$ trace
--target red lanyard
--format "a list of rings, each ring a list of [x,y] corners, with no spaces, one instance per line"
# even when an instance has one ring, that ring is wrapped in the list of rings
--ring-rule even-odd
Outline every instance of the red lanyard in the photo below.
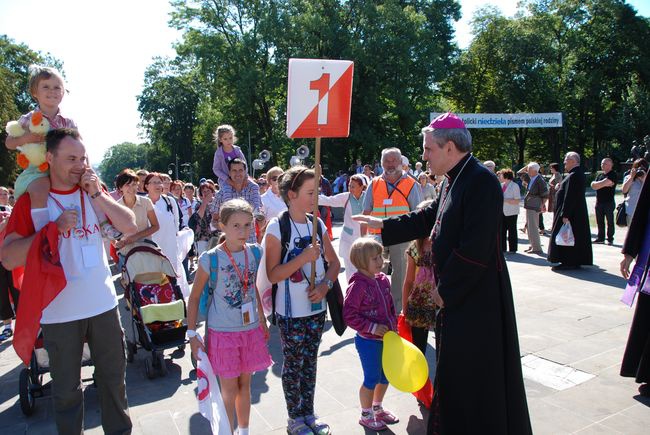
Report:
[[[86,227],[85,201],[82,189],[79,189],[81,207],[82,219],[82,228],[75,228],[74,233],[75,237],[79,239],[86,237],[85,229]],[[61,203],[50,193],[49,195],[60,209],[64,213],[65,209]]]
[[[244,246],[245,264],[244,274],[242,274],[238,266],[226,244],[224,241],[223,248],[228,256],[230,261],[234,268],[243,286],[243,295],[245,299],[249,284],[249,266],[248,255],[246,246]]]

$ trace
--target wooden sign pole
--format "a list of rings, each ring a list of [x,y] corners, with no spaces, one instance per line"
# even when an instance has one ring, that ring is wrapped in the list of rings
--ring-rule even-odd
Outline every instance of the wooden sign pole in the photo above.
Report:
[[[320,192],[321,172],[321,165],[320,161],[321,153],[321,138],[316,136],[315,141],[315,178],[316,182],[313,203],[312,239],[312,245],[315,245],[317,241],[318,215],[318,196]],[[316,262],[311,262],[311,273],[310,286],[312,290],[316,285],[315,281],[316,271]]]

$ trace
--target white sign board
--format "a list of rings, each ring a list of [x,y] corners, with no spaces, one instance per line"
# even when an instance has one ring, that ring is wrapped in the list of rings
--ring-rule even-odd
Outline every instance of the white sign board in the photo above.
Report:
[[[528,113],[506,114],[467,113],[466,113],[458,113],[457,115],[462,119],[468,129],[471,128],[555,128],[562,127],[562,113]],[[434,112],[430,114],[430,121],[443,113]]]
[[[344,60],[298,59],[290,59],[288,76],[287,117],[287,135],[292,138],[339,137],[347,137],[349,133],[353,71],[353,62]]]

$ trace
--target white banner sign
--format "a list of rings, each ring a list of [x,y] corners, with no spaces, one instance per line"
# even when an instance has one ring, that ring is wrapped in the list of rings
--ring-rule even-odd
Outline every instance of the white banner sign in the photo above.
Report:
[[[562,113],[528,113],[506,114],[467,113],[466,113],[458,113],[457,115],[462,119],[468,129],[473,128],[555,128],[562,127]],[[430,115],[430,121],[443,113],[432,112]]]

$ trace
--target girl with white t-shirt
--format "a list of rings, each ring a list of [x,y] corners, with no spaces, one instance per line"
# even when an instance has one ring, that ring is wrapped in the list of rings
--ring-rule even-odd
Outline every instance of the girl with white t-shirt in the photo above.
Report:
[[[318,220],[322,237],[314,246],[311,242],[313,228],[311,218],[306,214],[313,209],[314,197],[318,193],[314,170],[297,165],[284,173],[279,183],[280,193],[287,204],[291,231],[285,258],[281,258],[282,251],[280,221],[277,217],[272,219],[268,225],[264,243],[268,279],[278,285],[275,301],[275,314],[280,334],[283,357],[282,384],[289,417],[287,430],[289,434],[330,434],[330,427],[316,418],[314,411],[314,396],[316,381],[317,355],[325,320],[326,304],[325,297],[338,275],[340,264],[322,220]],[[312,263],[316,265],[314,282],[310,284]],[[330,267],[325,271],[323,254]]]

